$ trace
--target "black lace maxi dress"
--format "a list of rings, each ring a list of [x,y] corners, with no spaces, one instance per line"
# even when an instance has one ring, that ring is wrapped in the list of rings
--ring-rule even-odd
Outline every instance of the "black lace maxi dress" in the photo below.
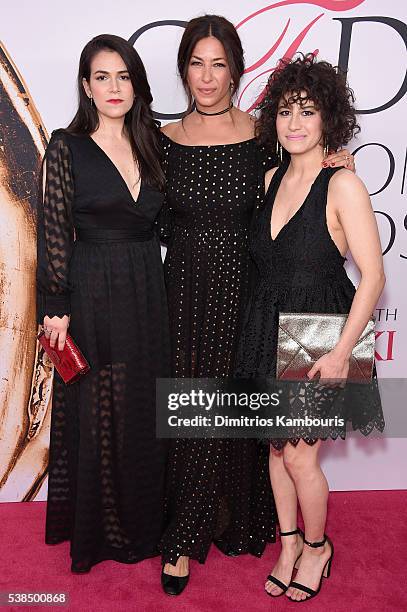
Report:
[[[200,146],[186,146],[175,143],[163,135],[166,162],[167,196],[161,219],[161,237],[169,243],[164,267],[169,308],[172,355],[172,376],[177,377],[231,377],[240,322],[248,290],[250,259],[248,248],[248,232],[253,210],[260,200],[264,183],[265,166],[273,163],[256,145],[254,139],[232,145]],[[268,473],[268,451],[255,440],[181,439],[172,442],[168,467],[167,522],[161,546],[164,561],[175,564],[180,554],[204,562],[213,539],[224,552],[261,554],[267,542],[275,539],[275,515]]]
[[[163,195],[143,183],[136,203],[115,165],[89,136],[75,136],[59,131],[53,133],[46,155],[46,189],[43,206],[39,210],[38,255],[39,323],[45,316],[71,314],[69,331],[89,362],[92,370],[77,383],[67,387],[55,372],[50,447],[46,542],[50,544],[71,540],[72,569],[86,569],[104,559],[133,563],[156,554],[163,525],[163,494],[168,444],[155,438],[155,377],[168,376],[170,359],[167,307],[159,241],[154,231],[154,222],[162,204]]]
[[[329,168],[321,170],[301,207],[273,240],[270,229],[272,209],[279,186],[288,166],[286,161],[273,175],[264,203],[257,212],[253,221],[250,239],[250,249],[258,270],[257,280],[250,297],[244,318],[243,328],[237,352],[235,375],[244,378],[276,376],[278,325],[279,312],[328,313],[348,314],[350,310],[355,292],[355,288],[346,273],[344,266],[345,259],[338,250],[329,233],[326,218],[326,209],[329,180],[338,169]],[[319,418],[339,410],[341,417],[352,422],[353,429],[358,429],[367,436],[374,428],[381,431],[385,428],[377,380],[371,384],[349,385],[344,391],[329,387],[320,389],[312,384],[297,383],[293,389],[293,395],[284,415],[294,418],[303,416],[307,412],[310,417]],[[280,449],[289,441],[295,446],[301,438],[310,444],[316,443],[315,429],[300,425],[284,429],[280,438],[270,440],[275,449]],[[332,427],[323,428],[324,437],[345,437],[345,428],[332,422]]]

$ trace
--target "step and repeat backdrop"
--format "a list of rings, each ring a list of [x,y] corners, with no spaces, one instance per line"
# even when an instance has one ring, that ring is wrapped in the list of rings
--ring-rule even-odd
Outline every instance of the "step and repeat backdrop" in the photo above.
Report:
[[[390,382],[384,398],[385,410],[406,412],[407,311],[406,102],[407,27],[405,21],[407,9],[405,0],[284,0],[272,3],[256,0],[204,2],[196,0],[146,3],[129,0],[57,3],[46,0],[39,2],[22,1],[3,5],[0,29],[0,439],[0,501],[18,501],[45,498],[52,381],[52,370],[36,346],[35,299],[35,228],[38,167],[51,130],[67,125],[74,113],[76,102],[76,73],[81,50],[88,40],[100,33],[114,33],[131,41],[145,62],[154,97],[154,111],[162,123],[178,119],[187,105],[176,71],[176,52],[185,24],[190,18],[207,13],[223,14],[236,25],[245,49],[246,71],[235,103],[243,110],[251,112],[279,58],[310,51],[346,70],[356,98],[362,132],[349,148],[355,155],[357,171],[369,189],[380,230],[387,278],[386,288],[375,313],[377,334],[376,361],[379,376]],[[390,436],[325,443],[323,461],[332,490],[407,488],[407,476],[400,460],[407,453],[407,433],[401,419],[399,429],[390,428]],[[350,275],[357,282],[357,272],[349,260]]]

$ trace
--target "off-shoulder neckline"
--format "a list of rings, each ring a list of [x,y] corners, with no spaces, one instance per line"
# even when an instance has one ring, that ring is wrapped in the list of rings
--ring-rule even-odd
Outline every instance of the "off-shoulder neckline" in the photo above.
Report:
[[[215,144],[205,145],[207,144],[191,145],[187,145],[179,143],[175,141],[168,136],[162,131],[160,132],[162,136],[172,144],[184,148],[191,148],[189,149],[198,148],[215,148],[222,147],[235,146],[244,144],[256,141],[256,138],[254,137],[245,140],[232,143]]]

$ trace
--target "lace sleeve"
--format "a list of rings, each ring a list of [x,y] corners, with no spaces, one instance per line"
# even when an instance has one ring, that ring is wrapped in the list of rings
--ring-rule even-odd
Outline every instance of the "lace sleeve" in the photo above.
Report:
[[[41,180],[41,188],[38,209],[37,238],[37,320],[41,324],[45,315],[61,317],[65,314],[70,314],[70,304],[69,265],[74,239],[74,233],[72,217],[72,204],[74,192],[70,151],[63,133],[59,132],[54,132],[48,145],[44,159]],[[45,187],[43,192],[42,186],[43,174],[45,172]]]

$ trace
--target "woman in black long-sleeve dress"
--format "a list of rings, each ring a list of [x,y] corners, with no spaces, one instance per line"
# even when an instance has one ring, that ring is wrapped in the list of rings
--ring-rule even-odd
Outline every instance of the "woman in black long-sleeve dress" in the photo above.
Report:
[[[165,273],[170,319],[170,335],[172,339],[172,372],[174,377],[231,377],[239,326],[249,282],[250,259],[247,244],[250,219],[261,192],[259,181],[260,152],[253,138],[231,145],[185,146],[166,138],[164,144],[167,173],[167,203],[171,219],[171,229],[165,263]],[[168,524],[162,540],[163,560],[174,565],[180,555],[191,557],[201,562],[205,560],[212,540],[216,540],[219,547],[226,552],[261,554],[267,542],[273,538],[274,522],[271,506],[271,491],[267,478],[268,452],[254,440],[180,439],[171,444],[168,471]]]
[[[103,35],[92,40],[82,52],[79,74],[80,108],[69,129],[54,131],[46,153],[43,203],[39,208],[38,247],[39,322],[43,323],[47,333],[62,349],[67,328],[91,365],[90,372],[72,386],[66,386],[55,372],[50,450],[46,542],[51,545],[68,539],[71,543],[72,572],[86,572],[96,563],[107,558],[129,564],[155,555],[163,524],[163,497],[167,444],[155,438],[155,378],[169,375],[169,343],[167,307],[159,243],[154,230],[154,222],[162,204],[163,175],[159,162],[159,136],[150,111],[151,96],[143,65],[134,49],[120,37]]]

